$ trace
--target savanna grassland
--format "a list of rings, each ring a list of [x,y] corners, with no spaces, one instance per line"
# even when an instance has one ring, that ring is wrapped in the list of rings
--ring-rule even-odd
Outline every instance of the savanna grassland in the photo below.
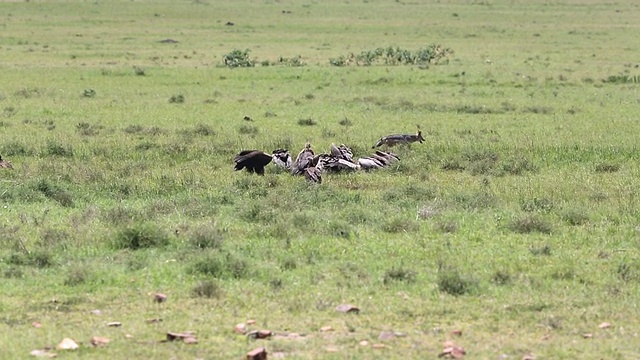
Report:
[[[66,336],[81,344],[77,351],[50,350],[61,358],[199,359],[246,358],[246,352],[264,345],[271,358],[309,359],[436,358],[451,339],[472,359],[639,359],[640,229],[639,164],[640,102],[637,35],[640,31],[640,7],[633,1],[392,1],[203,1],[102,1],[0,2],[0,155],[13,163],[13,170],[0,170],[0,347],[3,359],[29,358],[30,351],[55,346]],[[233,171],[232,157],[242,149],[290,149],[294,156],[308,140],[317,152],[326,151],[331,143],[350,145],[356,156],[367,156],[378,137],[393,133],[413,133],[421,129],[426,142],[393,149],[402,161],[379,171],[325,175],[323,184],[314,187],[271,166],[264,177]],[[432,45],[448,52],[438,60],[417,64],[351,61],[378,48],[405,49],[413,54]],[[255,319],[249,330],[267,329],[277,334],[269,339],[254,340],[233,331],[234,325]],[[199,343],[163,342],[167,332],[194,331]],[[224,57],[243,53],[248,67],[225,67]],[[111,339],[107,346],[93,347],[89,341],[94,335]],[[339,304],[354,304],[359,314],[336,312]],[[167,294],[167,302],[154,302],[155,293]]]

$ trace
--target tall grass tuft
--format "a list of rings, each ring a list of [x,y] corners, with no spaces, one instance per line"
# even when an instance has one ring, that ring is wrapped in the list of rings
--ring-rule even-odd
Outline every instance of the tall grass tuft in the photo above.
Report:
[[[168,234],[156,225],[152,223],[137,223],[120,230],[113,239],[113,246],[117,249],[127,249],[134,250],[148,248],[155,248],[167,246],[170,242]]]
[[[224,294],[224,292],[220,285],[216,282],[211,280],[206,280],[198,283],[192,288],[191,293],[192,297],[200,298],[215,299],[221,298]]]
[[[442,292],[455,296],[465,295],[474,291],[477,289],[478,283],[476,279],[461,274],[459,270],[453,267],[441,264],[440,263],[437,278],[438,289]]]
[[[549,234],[552,232],[552,228],[551,224],[544,219],[538,216],[531,214],[524,214],[512,220],[508,226],[509,229],[517,233],[531,233],[536,232],[540,233]]]

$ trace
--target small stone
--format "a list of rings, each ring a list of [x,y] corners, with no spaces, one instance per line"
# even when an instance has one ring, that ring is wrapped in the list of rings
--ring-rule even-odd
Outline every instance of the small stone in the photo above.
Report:
[[[38,357],[50,358],[54,358],[57,357],[57,354],[49,352],[50,351],[45,349],[42,349],[38,350],[34,350],[30,352],[30,355]]]
[[[593,337],[593,334],[589,333],[584,333],[586,334],[582,334],[582,337],[586,339],[589,339]]]
[[[107,326],[110,327],[118,327],[122,326],[122,323],[121,322],[113,321],[115,322],[111,322],[107,323]]]
[[[606,329],[611,327],[612,326],[611,324],[607,322],[605,322],[601,323],[598,327],[601,329]]]
[[[324,326],[320,328],[321,333],[322,332],[327,332],[335,330],[330,326]]]
[[[259,347],[247,353],[247,360],[267,360],[267,352],[265,348],[263,347]]]
[[[386,348],[386,345],[384,344],[377,343],[372,345],[372,347],[375,349],[381,349]]]
[[[250,319],[246,321],[247,326],[248,325],[251,325],[256,324],[256,320],[252,319]]]
[[[101,315],[102,313],[102,311],[97,309],[93,310],[90,313],[94,315]]]
[[[75,350],[79,348],[79,345],[73,340],[69,338],[64,338],[57,346],[58,351],[59,350]]]
[[[36,321],[32,323],[32,327],[37,328],[41,328],[42,326],[43,325],[39,322]]]
[[[451,331],[451,335],[456,336],[462,336],[462,330],[458,329]]]
[[[362,346],[368,346],[369,344],[369,342],[365,340],[363,340],[359,342],[359,345]]]
[[[93,346],[98,347],[103,346],[109,343],[110,341],[111,340],[105,337],[104,337],[95,336],[90,339],[90,342]]]
[[[235,325],[233,331],[239,334],[246,334],[248,330],[247,326],[243,323],[239,323]]]

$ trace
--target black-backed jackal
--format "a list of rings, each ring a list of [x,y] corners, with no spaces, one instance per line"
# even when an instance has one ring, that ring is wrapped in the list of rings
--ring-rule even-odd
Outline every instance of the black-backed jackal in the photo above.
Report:
[[[415,135],[409,134],[398,134],[390,135],[380,138],[372,148],[381,147],[383,144],[391,147],[399,144],[406,145],[416,142],[420,142],[421,143],[425,140],[422,136],[420,129]]]

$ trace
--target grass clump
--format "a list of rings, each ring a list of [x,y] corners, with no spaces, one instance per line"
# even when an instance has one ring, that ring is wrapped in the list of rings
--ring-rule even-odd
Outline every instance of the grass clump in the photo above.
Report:
[[[46,268],[53,267],[56,263],[53,253],[47,250],[43,249],[39,249],[29,252],[16,252],[10,255],[5,261],[7,263],[11,265],[31,266],[38,268]]]
[[[420,225],[415,221],[411,219],[408,219],[400,217],[396,217],[386,221],[382,225],[382,231],[389,233],[414,232],[419,230]]]
[[[185,98],[184,95],[180,94],[175,94],[177,95],[172,95],[169,100],[169,103],[183,103],[185,102]]]
[[[255,61],[251,60],[249,56],[250,51],[249,49],[243,50],[234,49],[234,50],[227,54],[223,56],[223,61],[224,65],[230,68],[245,67],[255,67]]]
[[[544,219],[540,217],[530,214],[526,214],[516,218],[512,220],[508,226],[508,228],[514,232],[523,234],[536,232],[540,233],[549,234],[552,232],[552,228],[551,224]]]
[[[439,291],[454,296],[461,296],[473,292],[477,287],[477,281],[460,273],[460,271],[456,268],[444,265],[440,265],[437,277],[437,283]]]
[[[74,203],[73,199],[71,194],[55,183],[48,179],[41,179],[35,183],[35,189],[39,191],[43,194],[48,198],[57,201],[61,206],[66,207],[73,207]]]
[[[68,158],[73,157],[74,153],[72,146],[70,145],[65,146],[51,139],[47,141],[47,142],[43,150],[44,155],[51,156],[57,156],[64,157]]]
[[[222,288],[217,282],[210,280],[206,280],[198,283],[192,288],[191,293],[192,297],[199,298],[216,299],[222,297],[224,293]]]
[[[157,248],[167,246],[170,242],[168,234],[156,225],[151,223],[138,223],[124,228],[117,233],[113,242],[113,246],[117,249],[126,249],[135,250],[147,248]]]
[[[608,163],[600,163],[595,166],[595,171],[598,173],[611,173],[618,172],[620,169],[620,165],[616,164]]]
[[[221,231],[216,227],[215,223],[210,224],[197,227],[189,237],[189,243],[194,247],[202,249],[220,249],[222,246],[224,237]]]
[[[390,283],[397,282],[414,283],[416,280],[416,276],[417,276],[416,272],[410,269],[400,268],[391,268],[385,272],[383,279],[383,285],[389,285]]]
[[[317,123],[314,119],[310,118],[306,118],[304,119],[299,119],[297,123],[301,126],[313,126],[317,124]]]
[[[245,260],[229,253],[213,252],[205,255],[193,263],[190,268],[190,272],[197,274],[205,275],[213,277],[217,279],[239,279],[247,277],[249,273],[249,263]]]

